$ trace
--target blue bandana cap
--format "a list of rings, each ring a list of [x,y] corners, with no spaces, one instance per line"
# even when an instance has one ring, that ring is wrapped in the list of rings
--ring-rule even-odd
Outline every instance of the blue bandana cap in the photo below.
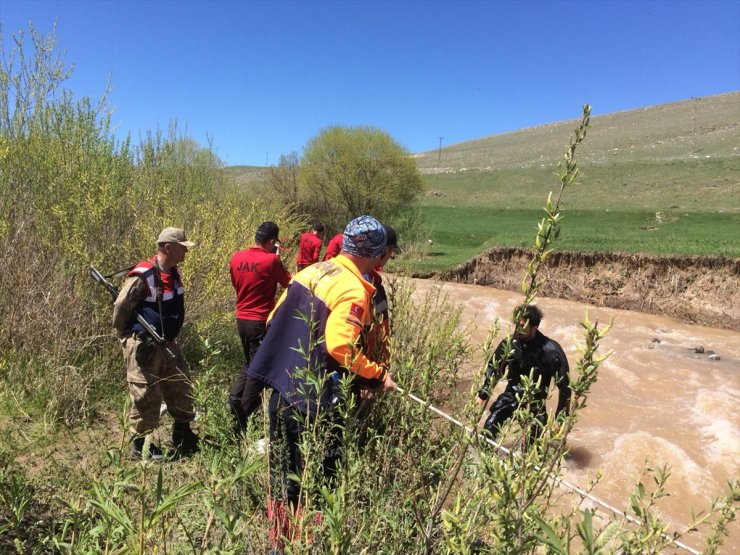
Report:
[[[369,259],[382,257],[385,253],[387,238],[386,232],[384,226],[377,220],[371,216],[365,215],[354,219],[346,226],[343,235],[342,251],[363,258]]]

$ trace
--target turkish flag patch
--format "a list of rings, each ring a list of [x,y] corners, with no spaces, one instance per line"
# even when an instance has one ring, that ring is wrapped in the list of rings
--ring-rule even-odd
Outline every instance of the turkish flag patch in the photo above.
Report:
[[[354,317],[361,321],[363,320],[364,312],[364,308],[358,304],[352,303],[351,307],[350,308],[349,315]]]

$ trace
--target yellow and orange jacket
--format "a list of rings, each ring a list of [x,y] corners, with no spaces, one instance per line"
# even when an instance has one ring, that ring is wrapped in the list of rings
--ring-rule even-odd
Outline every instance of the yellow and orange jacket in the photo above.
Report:
[[[311,266],[295,275],[268,318],[268,331],[248,370],[248,375],[273,388],[281,394],[284,402],[304,412],[325,409],[336,401],[336,382],[343,373],[350,371],[366,386],[379,387],[385,378],[385,369],[379,364],[370,360],[362,350],[363,339],[373,322],[371,300],[375,290],[371,284],[364,280],[356,266],[341,254],[334,258]]]

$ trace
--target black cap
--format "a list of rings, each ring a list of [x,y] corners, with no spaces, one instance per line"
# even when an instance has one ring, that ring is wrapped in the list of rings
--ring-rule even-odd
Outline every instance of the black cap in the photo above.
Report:
[[[257,244],[262,244],[268,241],[273,239],[277,240],[279,236],[279,228],[276,223],[269,221],[261,223],[255,234],[255,240]]]
[[[385,229],[387,241],[386,242],[386,246],[392,249],[395,253],[399,253],[402,251],[398,245],[398,240],[397,235],[394,229],[390,226],[383,224],[383,226]]]

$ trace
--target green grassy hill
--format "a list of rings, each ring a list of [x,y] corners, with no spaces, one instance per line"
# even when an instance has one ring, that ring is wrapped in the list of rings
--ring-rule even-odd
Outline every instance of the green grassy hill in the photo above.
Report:
[[[569,250],[643,252],[657,254],[740,256],[736,235],[740,225],[740,92],[715,96],[593,117],[586,141],[578,150],[579,182],[565,193],[563,235],[557,249]],[[434,243],[428,259],[409,261],[412,269],[443,270],[493,246],[530,246],[547,192],[558,189],[559,182],[553,174],[578,119],[467,141],[442,149],[414,155],[427,180],[428,190],[421,202],[422,215]]]
[[[247,184],[253,183],[262,180],[266,169],[265,167],[240,165],[241,166],[230,166],[225,168],[226,172],[234,177],[238,183]]]
[[[568,195],[568,201],[574,208],[649,209],[653,210],[688,209],[699,211],[740,212],[740,92],[593,117],[586,141],[578,153],[584,187],[576,187]],[[570,132],[577,123],[576,119],[460,143],[443,149],[415,155],[419,168],[427,175],[430,188],[428,204],[466,204],[480,206],[482,202],[495,202],[499,205],[523,208],[530,203],[539,206],[543,195],[557,184],[551,177],[563,152]]]

